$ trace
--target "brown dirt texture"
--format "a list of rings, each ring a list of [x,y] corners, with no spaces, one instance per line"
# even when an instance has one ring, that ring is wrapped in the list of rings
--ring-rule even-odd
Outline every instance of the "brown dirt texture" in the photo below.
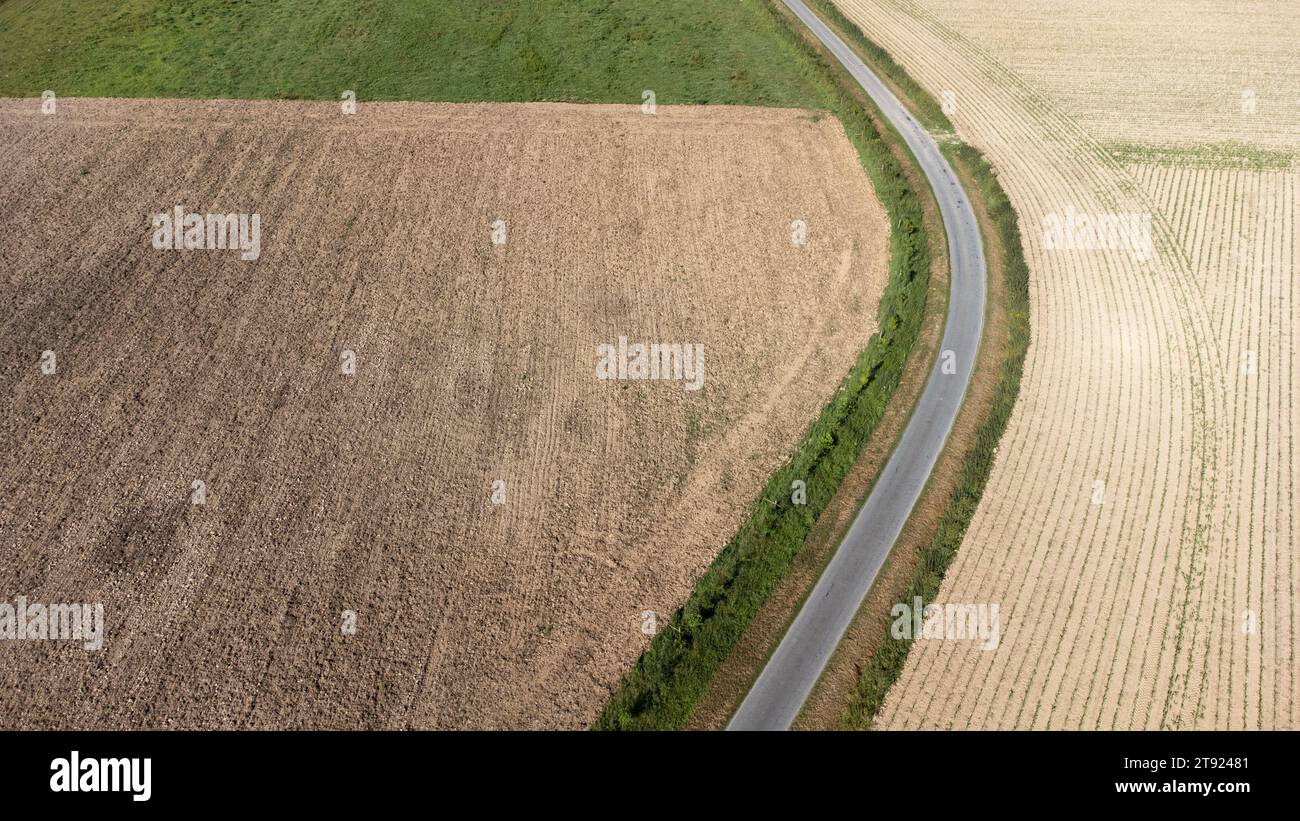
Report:
[[[0,450],[0,602],[103,603],[106,635],[98,652],[69,641],[0,641],[0,726],[7,728],[575,728],[587,725],[647,643],[643,612],[671,613],[742,521],[766,479],[787,457],[871,336],[887,274],[888,220],[836,120],[795,110],[660,107],[652,117],[635,107],[550,104],[370,104],[347,116],[331,103],[62,99],[51,116],[34,100],[0,100]],[[255,260],[230,250],[156,250],[150,217],[180,205],[188,212],[259,214],[261,251]],[[704,383],[597,379],[597,344],[630,341],[704,345]],[[792,221],[807,223],[807,244],[792,243]]]
[[[1030,277],[1032,335],[1021,391],[981,502],[940,591],[939,603],[999,605],[1002,634],[995,650],[962,640],[918,641],[874,725],[883,728],[1300,728],[1295,659],[1300,572],[1296,564],[1297,380],[1296,225],[1300,222],[1298,21],[1291,3],[1253,3],[1248,14],[1227,1],[1062,4],[1033,0],[837,0],[837,6],[937,99],[946,100],[957,134],[989,158],[1019,215]],[[1093,240],[1063,246],[1051,227],[1078,216],[1147,218],[1150,249]]]

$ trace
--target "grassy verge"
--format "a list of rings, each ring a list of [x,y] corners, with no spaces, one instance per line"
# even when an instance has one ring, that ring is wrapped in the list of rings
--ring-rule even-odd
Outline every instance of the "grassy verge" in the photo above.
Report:
[[[867,38],[856,24],[851,21],[829,0],[805,0],[805,4],[845,40],[855,46],[859,56],[878,76],[883,78],[900,99],[906,102],[913,116],[929,131],[951,132],[955,130],[939,103],[931,96],[882,48]]]
[[[908,588],[899,601],[909,601],[918,596],[925,602],[934,601],[945,573],[960,546],[988,480],[1001,436],[1006,428],[1019,391],[1024,363],[1030,341],[1028,271],[1023,255],[1017,215],[991,168],[975,148],[964,145],[944,149],[961,174],[975,181],[997,235],[987,241],[1000,243],[1003,258],[1002,273],[1005,285],[1007,336],[997,382],[988,413],[971,443],[956,486],[950,496],[932,540],[920,550]],[[869,728],[888,691],[900,675],[912,642],[891,637],[887,625],[875,653],[862,664],[862,673],[854,689],[843,720],[846,726],[859,729]]]
[[[1028,277],[1017,216],[994,171],[976,148],[963,144],[947,144],[942,149],[961,177],[975,183],[986,214],[996,235],[984,240],[998,246],[998,253],[988,255],[990,259],[1000,259],[1005,291],[1006,338],[997,381],[988,410],[969,447],[954,490],[950,493],[933,537],[918,552],[902,602],[919,595],[926,602],[935,599],[944,575],[961,544],[990,475],[998,446],[1017,398],[1030,339]],[[807,4],[852,44],[867,64],[882,77],[929,130],[954,131],[940,104],[907,74],[883,49],[873,42],[829,0],[806,0]],[[861,671],[844,714],[844,726],[859,729],[869,728],[892,684],[899,678],[912,642],[892,638],[887,625],[873,653],[860,664]]]
[[[597,727],[660,728],[682,726],[713,673],[785,571],[807,533],[786,527],[760,534],[741,532],[715,564],[685,608],[675,618],[673,631],[650,648],[598,722]],[[1004,304],[1000,321],[1005,325],[995,385],[974,420],[981,420],[969,440],[952,489],[943,500],[932,535],[906,566],[907,601],[914,595],[932,600],[972,518],[989,476],[998,444],[1016,399],[1029,342],[1028,277],[1016,214],[992,170],[976,149],[966,145],[946,146],[945,153],[981,201],[986,227],[985,243],[997,246],[992,254],[1003,279]],[[927,127],[938,132],[954,130],[938,103],[918,86],[884,51],[870,41],[829,2],[814,0],[809,4],[847,38]],[[888,636],[887,623],[883,640],[875,642],[850,693],[842,726],[868,728],[886,693],[900,673],[911,644]],[[745,551],[758,551],[763,558],[758,567],[735,567],[745,561]],[[723,600],[737,612],[721,612],[711,599],[720,589]],[[886,200],[892,218],[897,216],[893,208],[915,206],[915,199],[908,203]],[[782,477],[779,473],[768,493],[780,497]],[[736,593],[734,588],[771,581],[770,585]],[[780,510],[761,517],[771,528]],[[840,463],[833,466],[837,482],[844,474]],[[907,346],[915,340],[914,328],[908,327]],[[847,124],[853,120],[837,109],[836,113]],[[881,313],[890,307],[888,294]],[[891,268],[891,285],[898,270]],[[891,364],[901,368],[902,358]]]
[[[946,317],[950,282],[946,236],[937,204],[926,179],[901,139],[890,139],[890,147],[922,204],[922,222],[929,248],[925,315],[888,405],[856,461],[817,520],[786,573],[769,594],[762,607],[714,675],[685,728],[689,729],[722,729],[745,696],[847,532],[906,427],[936,357]],[[896,133],[845,68],[833,61],[830,68],[871,118],[876,128],[890,137]],[[850,667],[847,674],[835,675],[842,697],[833,708],[809,712],[819,718],[797,725],[818,728],[818,719],[824,727],[839,727],[844,704],[857,677]],[[813,48],[824,49],[812,33],[799,23],[795,27]],[[837,688],[817,688],[823,697],[833,699]],[[842,643],[852,658],[866,658],[868,652],[854,653]],[[795,24],[794,12],[775,6]]]
[[[806,434],[792,459],[772,476],[747,521],[698,582],[689,599],[653,640],[594,724],[595,729],[676,729],[686,724],[712,678],[786,572],[880,420],[898,382],[924,317],[929,258],[920,202],[886,140],[896,137],[882,135],[851,93],[841,85],[822,55],[771,7],[768,12],[784,27],[784,38],[817,68],[816,78],[834,98],[829,110],[841,120],[891,218],[890,278],[879,311],[879,327],[834,398]],[[807,483],[806,505],[793,504],[790,486],[797,479]]]

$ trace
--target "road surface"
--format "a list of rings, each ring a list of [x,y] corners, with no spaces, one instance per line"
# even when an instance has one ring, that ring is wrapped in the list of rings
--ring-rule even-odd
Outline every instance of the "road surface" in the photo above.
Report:
[[[982,334],[985,305],[986,267],[978,223],[965,193],[936,143],[860,58],[799,0],[783,0],[861,85],[910,147],[935,194],[945,227],[951,264],[949,308],[940,353],[908,424],[863,507],[805,603],[731,721],[728,730],[784,730],[791,726],[865,597],[921,493],[949,435],[965,395]]]

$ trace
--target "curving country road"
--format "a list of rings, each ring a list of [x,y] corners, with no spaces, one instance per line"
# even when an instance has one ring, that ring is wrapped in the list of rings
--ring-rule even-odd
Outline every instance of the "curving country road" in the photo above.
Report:
[[[728,730],[784,730],[791,726],[865,597],[923,489],[950,432],[965,395],[982,334],[985,307],[986,267],[978,223],[965,193],[936,143],[860,58],[799,0],[783,0],[860,84],[907,143],[934,191],[945,227],[952,270],[949,307],[940,353],[902,437],[845,537],[779,645],[728,725]]]

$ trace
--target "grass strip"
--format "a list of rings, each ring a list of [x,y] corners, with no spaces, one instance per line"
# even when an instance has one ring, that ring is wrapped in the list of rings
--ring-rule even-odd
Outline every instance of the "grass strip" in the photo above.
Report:
[[[1028,275],[1017,214],[993,169],[977,149],[961,142],[941,146],[948,160],[975,181],[986,210],[995,227],[996,237],[985,237],[985,242],[997,242],[1002,252],[1008,337],[991,408],[975,437],[934,536],[921,552],[903,601],[910,601],[917,596],[932,602],[970,524],[988,480],[1000,441],[1018,396],[1030,339]],[[883,48],[866,37],[858,26],[846,18],[830,0],[804,0],[845,39],[853,45],[866,63],[891,84],[920,122],[931,131],[955,131],[940,104],[898,65]],[[856,729],[869,728],[893,683],[899,678],[912,641],[894,638],[886,628],[883,642],[865,662],[845,713],[844,725]]]
[[[1001,437],[1005,431],[1019,392],[1024,364],[1031,337],[1029,315],[1028,269],[1023,254],[1017,215],[988,163],[976,149],[965,144],[945,149],[951,161],[963,167],[978,182],[979,192],[998,231],[996,240],[1004,250],[1003,276],[1006,286],[1008,338],[990,410],[975,437],[933,539],[923,548],[902,602],[912,601],[915,596],[928,603],[937,597],[943,577],[956,554],[973,517],[989,477]],[[851,729],[869,729],[888,691],[900,675],[913,641],[894,638],[887,627],[884,638],[875,653],[866,661],[845,712],[844,724]]]
[[[889,145],[896,135],[883,135],[817,50],[775,8],[765,6],[783,28],[786,39],[803,52],[834,99],[828,110],[841,121],[889,215],[891,226],[889,280],[879,309],[879,327],[833,398],[807,432],[793,457],[772,476],[744,524],[699,580],[689,598],[651,642],[593,725],[594,729],[644,730],[680,728],[686,724],[709,682],[786,572],[881,418],[898,382],[923,320],[930,259],[920,203]],[[791,489],[795,480],[806,482],[806,505],[793,504]]]

